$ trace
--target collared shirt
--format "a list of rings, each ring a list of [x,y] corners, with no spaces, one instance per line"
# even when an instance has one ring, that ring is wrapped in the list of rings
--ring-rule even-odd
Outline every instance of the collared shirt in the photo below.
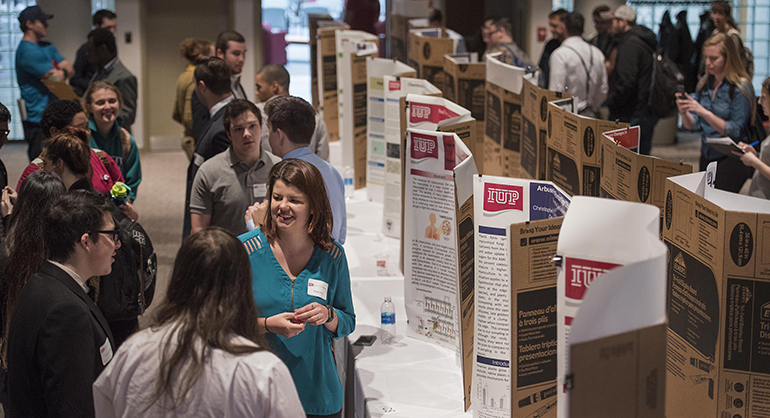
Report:
[[[268,175],[273,165],[281,160],[270,152],[262,151],[258,162],[250,167],[237,159],[231,146],[226,151],[216,155],[202,164],[196,175],[193,183],[190,201],[190,214],[212,215],[210,225],[224,228],[236,235],[247,232],[244,216],[249,206],[263,202],[266,196]]]
[[[311,151],[326,161],[329,161],[329,145],[328,130],[323,118],[321,117],[320,113],[317,112],[315,116],[316,125],[309,144]],[[264,109],[267,102],[261,102],[256,104],[262,113],[261,145],[263,150],[273,151],[269,143],[269,131],[267,127],[267,116]],[[273,98],[271,97],[268,101]]]
[[[240,86],[240,81],[241,75],[239,74],[237,75],[231,76],[231,89],[235,98],[240,99],[246,99],[245,94],[241,85]]]
[[[751,106],[749,100],[737,86],[724,79],[714,95],[714,77],[710,75],[703,88],[691,96],[707,110],[725,121],[724,134],[721,134],[707,122],[691,111],[694,121],[694,125],[692,131],[701,132],[701,156],[709,161],[714,161],[724,156],[720,153],[707,145],[706,138],[730,137],[736,142],[744,140],[750,121]],[[746,83],[742,86],[753,97],[754,92],[752,86]]]
[[[222,108],[226,106],[228,104],[233,100],[234,100],[234,96],[233,95],[229,95],[229,96],[222,100],[216,104],[209,110],[209,114],[211,118]]]
[[[598,111],[607,94],[609,89],[607,72],[604,63],[604,56],[601,50],[591,45],[578,36],[568,37],[550,56],[549,90],[565,92],[577,98],[578,110],[581,111],[587,108]]]
[[[79,286],[83,289],[86,294],[88,294],[89,290],[88,286],[86,284],[78,274],[73,270],[63,264],[57,262],[49,259],[48,261],[52,264],[60,268],[72,277]]]
[[[341,244],[345,243],[346,238],[347,224],[346,205],[344,191],[344,183],[342,178],[338,171],[329,163],[313,153],[310,147],[302,147],[285,154],[284,159],[296,158],[306,161],[314,165],[320,172],[324,179],[332,211],[333,221],[332,237]]]

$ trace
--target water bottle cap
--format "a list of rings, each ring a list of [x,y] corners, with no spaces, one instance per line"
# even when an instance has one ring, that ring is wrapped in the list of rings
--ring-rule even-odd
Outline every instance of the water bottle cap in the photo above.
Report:
[[[384,298],[385,302],[391,302],[391,297],[387,296],[385,297]]]

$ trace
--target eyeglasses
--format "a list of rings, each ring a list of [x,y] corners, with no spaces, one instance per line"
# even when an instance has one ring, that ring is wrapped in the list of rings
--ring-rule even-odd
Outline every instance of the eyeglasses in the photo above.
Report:
[[[116,230],[109,230],[93,231],[93,233],[102,234],[108,235],[112,237],[113,242],[118,242],[119,240],[120,234],[119,230],[115,229]]]

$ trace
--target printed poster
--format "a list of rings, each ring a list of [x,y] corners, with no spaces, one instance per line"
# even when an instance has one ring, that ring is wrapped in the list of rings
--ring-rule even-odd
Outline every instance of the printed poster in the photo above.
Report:
[[[386,85],[384,79],[385,75],[394,76],[415,76],[416,71],[402,62],[395,60],[370,57],[367,60],[367,171],[366,179],[368,200],[383,203],[386,165],[386,125],[387,121],[386,114]]]
[[[569,196],[551,182],[476,175],[474,181],[475,257],[475,309],[474,346],[475,358],[472,390],[474,394],[474,418],[509,418],[511,414],[511,306],[510,297],[511,291],[510,228],[511,224],[564,216],[570,203]]]

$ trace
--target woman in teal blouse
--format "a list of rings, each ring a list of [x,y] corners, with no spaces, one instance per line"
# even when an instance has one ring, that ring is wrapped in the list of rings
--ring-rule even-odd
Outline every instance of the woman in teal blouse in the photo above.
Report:
[[[120,91],[111,83],[104,81],[98,81],[91,84],[84,95],[85,108],[89,116],[89,127],[91,131],[91,136],[89,140],[89,146],[93,149],[101,149],[113,158],[120,168],[126,184],[131,190],[128,197],[132,202],[136,199],[138,187],[141,182],[141,167],[138,149],[133,137],[118,124],[117,118],[120,113],[122,105],[122,99]]]
[[[296,159],[287,159],[274,166],[269,175],[267,190],[269,206],[261,227],[239,237],[246,247],[252,267],[254,295],[259,312],[265,316],[259,320],[271,348],[288,366],[306,413],[308,417],[324,416],[339,417],[344,399],[343,387],[338,377],[331,340],[349,335],[355,328],[355,315],[352,302],[348,265],[343,248],[331,236],[333,218],[322,175],[312,164]]]

